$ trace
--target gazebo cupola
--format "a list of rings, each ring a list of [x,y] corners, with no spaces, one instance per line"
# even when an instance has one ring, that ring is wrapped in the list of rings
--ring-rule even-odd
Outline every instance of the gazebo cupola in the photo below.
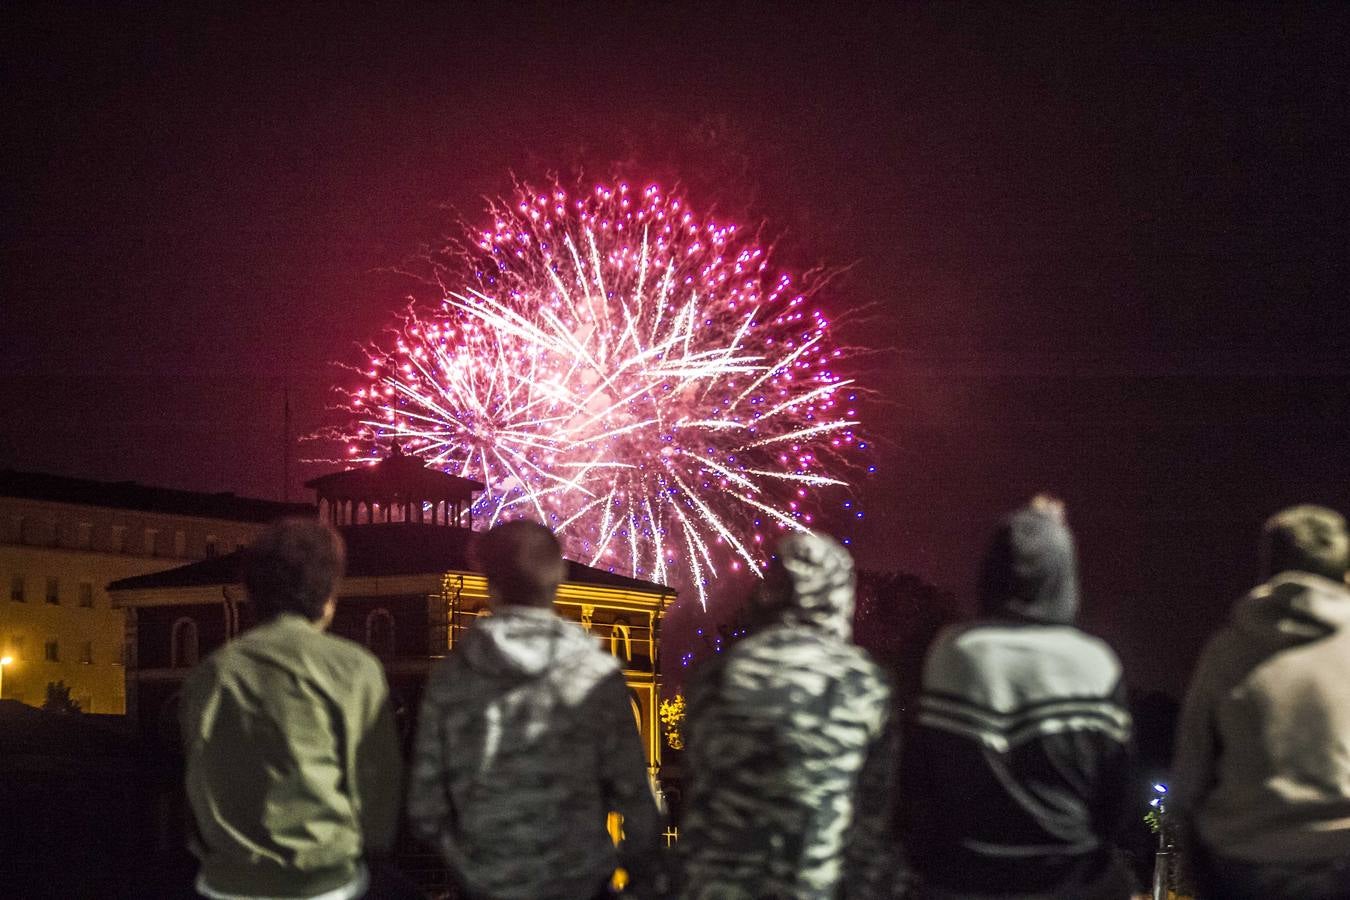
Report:
[[[388,457],[373,464],[319,477],[306,482],[306,486],[316,491],[319,517],[336,526],[388,523],[408,523],[472,528],[472,495],[485,489],[484,483],[443,472],[425,465],[417,458],[405,455],[396,447]]]

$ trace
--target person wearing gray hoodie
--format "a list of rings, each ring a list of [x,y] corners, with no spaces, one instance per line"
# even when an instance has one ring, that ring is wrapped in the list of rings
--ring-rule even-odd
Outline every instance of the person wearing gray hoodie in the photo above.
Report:
[[[1344,518],[1330,509],[1301,505],[1280,512],[1266,523],[1263,534],[1263,573],[1267,580],[1236,603],[1228,623],[1213,637],[1201,655],[1183,704],[1168,810],[1180,827],[1183,845],[1202,896],[1227,900],[1326,900],[1350,897],[1350,592],[1345,584],[1350,545]]]
[[[517,521],[496,526],[480,538],[476,554],[488,579],[491,615],[478,621],[430,675],[419,716],[408,802],[409,817],[417,835],[440,851],[460,889],[470,900],[583,900],[606,896],[616,866],[627,868],[637,894],[649,889],[655,877],[663,829],[621,669],[584,629],[555,615],[552,602],[567,569],[554,534],[534,522]],[[606,827],[609,812],[622,814],[625,839],[617,852]]]
[[[689,689],[686,753],[687,793],[678,851],[684,863],[682,896],[691,900],[827,900],[892,897],[897,883],[896,846],[891,836],[894,767],[889,684],[876,664],[851,641],[855,578],[850,555],[832,538],[811,532],[785,537],[753,601],[751,634],[699,669]]]

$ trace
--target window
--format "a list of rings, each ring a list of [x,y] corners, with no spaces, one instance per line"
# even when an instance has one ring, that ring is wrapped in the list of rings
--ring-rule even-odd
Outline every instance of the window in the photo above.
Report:
[[[182,530],[176,530],[174,534],[173,552],[175,557],[181,558],[186,556],[187,541],[186,538],[186,532]]]
[[[369,613],[366,619],[366,644],[369,649],[378,656],[393,656],[395,649],[395,640],[394,619],[388,610],[384,608],[377,608]]]
[[[122,525],[113,525],[110,530],[110,551],[117,553],[122,553],[126,552],[126,526]]]
[[[218,539],[216,535],[208,534],[205,540],[205,556],[209,558],[215,557],[218,553]]]
[[[144,549],[146,555],[153,556],[157,554],[157,543],[158,529],[146,528],[144,534]]]
[[[80,582],[78,586],[78,605],[83,608],[91,608],[94,606],[93,585],[91,582]]]
[[[45,660],[51,662],[59,662],[59,642],[54,639],[45,642],[44,653]]]
[[[625,624],[617,623],[612,626],[609,641],[609,651],[614,656],[628,662],[632,662],[632,646],[630,628]]]
[[[187,668],[197,665],[199,652],[197,623],[192,618],[184,617],[175,621],[171,630],[171,655],[170,664],[172,668]]]
[[[22,635],[11,635],[9,641],[10,655],[15,659],[19,661],[25,661],[28,659],[26,645],[26,637]]]
[[[59,591],[59,580],[55,577],[47,577],[46,582],[45,601],[49,604],[59,604],[60,600]]]
[[[77,525],[76,534],[76,546],[81,549],[90,549],[92,546],[92,523],[81,522]]]
[[[80,662],[83,664],[93,664],[93,645],[92,641],[86,641],[82,643]]]
[[[11,579],[10,594],[10,600],[14,602],[26,602],[24,576],[21,574],[14,574]]]

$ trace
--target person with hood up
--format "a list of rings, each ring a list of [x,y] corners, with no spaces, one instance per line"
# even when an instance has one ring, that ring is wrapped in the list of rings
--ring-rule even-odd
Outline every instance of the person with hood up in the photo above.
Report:
[[[513,521],[495,527],[480,537],[476,552],[488,581],[490,616],[480,619],[430,675],[419,715],[408,804],[409,817],[417,834],[440,851],[463,895],[474,900],[583,900],[606,896],[616,866],[628,869],[634,889],[647,890],[654,879],[663,828],[630,705],[629,693],[617,662],[582,628],[555,615],[553,601],[567,569],[554,534],[538,523]],[[617,852],[606,828],[609,812],[623,815],[623,853]]]
[[[1183,702],[1168,812],[1180,825],[1183,847],[1203,896],[1228,900],[1323,900],[1350,897],[1350,592],[1345,584],[1350,547],[1345,520],[1331,509],[1301,505],[1278,513],[1264,525],[1262,559],[1265,582],[1236,603],[1229,620],[1204,649]]]
[[[1009,517],[997,531],[980,569],[979,596],[984,618],[940,633],[925,660],[919,708],[906,733],[900,788],[906,850],[923,881],[923,898],[1060,898],[1076,900],[1127,900],[1133,883],[1112,841],[1129,809],[1132,722],[1124,702],[1121,665],[1109,646],[1073,627],[1079,605],[1075,550],[1060,502],[1041,495]]]
[[[894,755],[890,739],[890,689],[879,668],[851,641],[854,604],[854,567],[846,550],[829,537],[804,532],[783,539],[752,602],[753,632],[699,669],[689,690],[685,765],[688,781],[679,847],[684,872],[682,896],[696,900],[770,898],[785,900],[891,896],[897,875],[891,831]]]

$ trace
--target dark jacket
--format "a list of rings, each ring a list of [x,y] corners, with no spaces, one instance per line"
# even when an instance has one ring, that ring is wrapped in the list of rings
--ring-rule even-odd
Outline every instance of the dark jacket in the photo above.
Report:
[[[1111,843],[1128,807],[1131,721],[1124,702],[1121,667],[1110,647],[1072,626],[1079,602],[1072,537],[1056,511],[1033,506],[1012,515],[997,533],[981,571],[981,600],[987,618],[940,634],[926,660],[920,703],[905,740],[900,793],[908,854],[927,884],[960,896],[1125,897],[1129,886]]]

